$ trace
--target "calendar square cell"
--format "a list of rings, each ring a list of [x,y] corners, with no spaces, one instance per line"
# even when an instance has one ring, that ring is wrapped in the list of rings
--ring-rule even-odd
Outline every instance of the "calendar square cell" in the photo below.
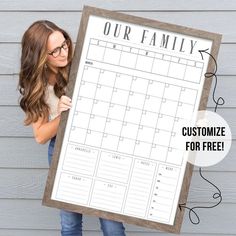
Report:
[[[168,73],[168,76],[171,77],[179,79],[184,79],[185,69],[186,69],[186,65],[181,64],[173,62],[171,62],[170,65]]]
[[[101,46],[96,45],[92,45],[90,44],[87,56],[88,59],[98,61],[102,61],[103,59],[104,54],[105,50],[105,48]]]
[[[70,132],[69,142],[70,140],[70,142],[74,142],[84,144],[87,133],[87,130],[85,129],[74,127],[73,127]]]
[[[79,96],[90,98],[94,98],[96,91],[97,88],[96,84],[95,84],[88,82],[83,82],[83,80],[80,87]]]
[[[76,114],[78,115],[74,115],[73,120],[73,126],[82,128],[87,129],[88,127],[90,116],[90,114],[80,112],[78,113]]]
[[[115,82],[116,77],[116,73],[114,72],[101,70],[100,72],[99,81],[98,80],[99,84],[111,87],[113,87]]]
[[[152,147],[150,157],[152,159],[162,161],[166,161],[167,153],[168,148],[164,146],[157,145],[154,147]]]
[[[132,53],[128,52],[121,51],[123,52],[121,52],[120,65],[125,67],[132,68],[132,69],[135,68],[137,58],[137,54]]]
[[[85,68],[83,72],[83,80],[89,82],[93,83],[97,83],[99,78],[100,70],[100,69],[89,67],[85,67]]]
[[[181,91],[179,102],[180,101],[184,103],[192,104],[194,105],[196,101],[197,94],[197,90],[186,88],[185,87],[184,91]]]
[[[111,150],[116,151],[118,146],[119,141],[119,137],[118,136],[110,135],[112,134],[108,134],[104,137],[103,138],[101,147],[107,149]]]
[[[163,83],[158,82],[154,81],[151,84],[149,83],[147,94],[150,95],[155,96],[161,98],[163,97],[164,90],[165,88],[165,84]]]
[[[106,117],[107,117],[109,109],[109,103],[107,102],[97,101],[97,102],[93,104],[93,108],[91,113],[95,115]]]
[[[129,93],[128,91],[117,89],[116,89],[114,90],[113,91],[112,97],[111,101],[112,103],[121,105],[126,106],[127,104]]]
[[[181,118],[190,119],[191,119],[194,109],[194,106],[189,104],[187,104],[181,103],[183,104],[179,104],[177,111],[177,112],[176,116]]]
[[[149,98],[145,100],[144,109],[145,110],[152,112],[158,113],[160,110],[161,105],[162,101],[160,98],[152,96],[149,97]]]
[[[109,110],[108,117],[112,119],[121,120],[123,121],[125,115],[126,109],[126,107],[124,106],[119,105],[115,104],[110,104]]]
[[[148,80],[144,79],[138,77],[138,78],[133,79],[132,85],[131,87],[131,91],[133,91],[139,93],[146,93],[146,92],[148,85]]]
[[[140,141],[138,145],[137,143],[135,146],[134,153],[135,155],[143,157],[148,158],[150,157],[150,153],[152,144],[143,142]]]
[[[113,89],[110,87],[106,87],[108,86],[101,85],[101,87],[99,88],[97,88],[96,93],[95,99],[103,101],[108,102],[111,100],[112,92],[113,94]]]
[[[165,88],[164,94],[163,97],[167,99],[176,100],[176,101],[179,100],[180,93],[181,91],[181,87],[172,85],[169,85],[169,86]]]
[[[129,106],[134,108],[143,109],[143,107],[145,100],[145,95],[143,94],[134,93],[133,95],[129,95],[128,103],[128,107]]]
[[[138,130],[137,140],[138,138],[138,140],[150,143],[152,143],[154,137],[155,131],[155,129],[154,128],[144,127],[143,128]]]
[[[191,66],[186,66],[186,70],[184,80],[189,81],[195,83],[200,83],[201,78],[202,74],[202,68],[199,68]]]
[[[115,86],[116,88],[126,90],[130,90],[130,88],[132,80],[132,76],[127,75],[123,74],[120,74],[117,78],[116,76]]]
[[[166,76],[168,75],[169,65],[170,65],[170,61],[162,60],[155,58],[153,63],[152,72],[158,74]]]
[[[93,105],[93,99],[89,98],[81,97],[79,97],[77,101],[76,107],[76,111],[80,112],[89,113],[91,112]]]
[[[153,144],[154,143],[158,145],[165,146],[169,146],[170,139],[171,135],[171,132],[165,131],[163,130],[159,130],[159,132],[155,133]]]
[[[142,114],[142,116],[140,124],[144,126],[155,127],[156,125],[156,123],[158,119],[158,117],[156,113],[148,112],[148,111],[144,114]]]
[[[130,139],[126,138],[123,138],[122,142],[121,139],[119,142],[117,151],[120,152],[126,153],[129,154],[133,154],[135,144],[135,140]]]
[[[104,133],[110,134],[118,136],[120,136],[122,126],[123,122],[115,120],[112,120],[112,119],[108,122],[106,122],[106,124],[105,128]]]
[[[162,100],[162,102],[160,112],[161,114],[165,114],[171,116],[175,116],[178,104],[178,102],[169,100],[167,100],[163,102]]]
[[[98,116],[94,116],[94,118],[90,118],[89,125],[89,129],[92,130],[96,131],[103,132],[105,127],[106,122],[106,118]]]
[[[107,63],[115,65],[119,65],[119,63],[121,52],[122,51],[110,48],[106,48],[104,55],[103,61]]]
[[[101,145],[102,139],[103,137],[103,133],[94,131],[89,132],[91,133],[87,133],[87,134],[85,142],[86,145],[92,145],[90,146],[100,147]]]
[[[123,125],[121,132],[121,136],[127,138],[136,140],[134,139],[136,139],[139,126],[134,124],[128,123],[125,125]]]
[[[157,128],[169,131],[171,131],[173,127],[175,120],[175,118],[171,116],[163,115],[161,116],[163,117],[159,117],[157,124]]]
[[[139,124],[141,119],[142,114],[142,110],[133,108],[128,109],[130,110],[126,110],[124,121],[136,124]]]
[[[137,69],[142,71],[151,72],[152,66],[152,65],[154,58],[146,56],[138,55],[137,59],[136,68]]]
[[[183,151],[176,149],[172,149],[168,151],[167,156],[166,162],[177,165],[181,165],[184,157],[184,151]]]

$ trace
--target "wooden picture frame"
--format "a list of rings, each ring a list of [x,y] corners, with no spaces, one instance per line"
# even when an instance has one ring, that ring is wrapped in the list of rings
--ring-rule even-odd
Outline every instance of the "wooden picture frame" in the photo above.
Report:
[[[212,48],[208,51],[215,59],[217,56],[221,39],[221,35],[176,25],[161,22],[154,20],[128,15],[97,8],[85,6],[83,12],[72,64],[70,72],[67,96],[72,97],[73,95],[72,103],[75,104],[77,100],[77,94],[73,94],[79,71],[82,71],[84,66],[100,66],[99,59],[93,60],[88,59],[83,52],[88,54],[88,46],[91,41],[91,37],[86,38],[86,34],[90,24],[94,24],[92,20],[94,17],[102,22],[108,24],[101,29],[105,37],[97,39],[106,41],[107,46],[109,42],[112,44],[123,45],[123,51],[127,42],[135,48],[141,53],[141,48],[146,53],[153,50],[156,54],[159,52],[163,52],[162,59],[164,54],[169,54],[178,49],[171,57],[167,57],[167,61],[171,59],[174,65],[176,61],[180,62],[181,55],[187,58],[186,54],[187,48],[184,49],[185,37],[193,40],[189,43],[188,50],[188,54],[192,54],[191,57],[197,57],[197,61],[201,61],[201,57],[199,52],[194,50],[194,38],[197,43],[205,45],[204,42]],[[131,214],[123,214],[116,211],[103,210],[70,202],[53,199],[52,196],[57,174],[59,163],[62,158],[60,157],[62,150],[63,143],[68,142],[67,138],[64,138],[68,131],[72,126],[72,117],[70,122],[71,127],[68,124],[69,111],[62,114],[56,141],[53,159],[49,172],[43,199],[43,205],[64,209],[75,212],[92,215],[104,218],[120,221],[131,224],[157,229],[174,233],[179,233],[181,228],[184,214],[184,210],[180,210],[178,206],[180,204],[186,203],[193,169],[191,164],[185,162],[181,185],[181,189],[175,204],[175,211],[173,223],[165,223],[159,220],[155,221],[148,218],[132,216]],[[207,59],[203,59],[203,67],[201,77],[202,85],[198,92],[202,92],[200,96],[197,109],[202,110],[206,109],[212,78],[204,78],[204,67],[207,72],[214,72],[215,65],[213,59],[206,55]],[[161,37],[162,43],[158,45],[158,33],[165,32],[165,38]],[[130,73],[132,69],[123,67],[118,71],[122,73],[126,70]],[[117,22],[121,24],[121,28],[113,26]],[[186,73],[187,62],[183,58],[185,70]],[[171,39],[172,37],[172,44],[168,49],[168,43]],[[96,31],[100,24],[97,20],[97,27],[92,28]],[[149,71],[139,72],[146,75]],[[108,68],[116,68],[113,64]],[[118,33],[119,29],[120,36],[115,37]],[[178,43],[178,37],[182,38]],[[76,112],[72,108],[71,113]],[[151,203],[151,195],[148,203]],[[133,31],[135,35],[131,38]],[[208,48],[197,48],[203,50]],[[166,36],[169,32],[169,38]],[[97,161],[94,165],[98,165]],[[179,56],[180,58],[174,59]]]

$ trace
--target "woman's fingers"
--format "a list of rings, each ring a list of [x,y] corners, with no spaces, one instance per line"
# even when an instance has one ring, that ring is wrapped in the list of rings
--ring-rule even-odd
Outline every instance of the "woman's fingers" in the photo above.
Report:
[[[58,111],[60,115],[62,113],[60,112],[66,111],[71,108],[72,104],[71,102],[71,98],[68,97],[64,95],[59,99],[58,107]]]
[[[68,97],[64,95],[60,98],[60,102],[69,106],[71,106],[71,98]]]

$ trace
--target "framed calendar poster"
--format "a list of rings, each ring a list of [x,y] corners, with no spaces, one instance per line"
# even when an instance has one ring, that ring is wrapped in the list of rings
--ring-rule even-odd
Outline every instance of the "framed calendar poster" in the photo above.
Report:
[[[207,54],[203,58],[199,50],[208,49],[213,58],[217,56],[221,39],[221,35],[184,27],[91,7],[84,7],[73,60],[71,68],[67,95],[71,97],[73,106],[69,112],[62,115],[56,142],[52,165],[49,172],[43,200],[44,205],[92,215],[138,225],[176,233],[180,232],[184,211],[179,209],[179,204],[186,202],[193,166],[188,164],[186,152],[178,146],[178,141],[181,135],[177,127],[193,119],[197,114],[197,110],[205,110],[212,78],[205,78],[205,72],[214,71],[214,64],[212,58]]]

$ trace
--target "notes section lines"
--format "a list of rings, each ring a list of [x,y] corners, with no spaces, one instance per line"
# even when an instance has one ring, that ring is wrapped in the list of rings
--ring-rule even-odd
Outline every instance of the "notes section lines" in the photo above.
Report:
[[[90,60],[97,61],[105,63],[119,66],[133,69],[154,74],[158,75],[167,76],[171,78],[177,79],[199,84],[201,80],[203,67],[203,62],[192,60],[187,59],[166,54],[142,49],[105,41],[96,39],[92,38],[94,39],[90,39],[89,48],[87,54],[87,59]]]
[[[183,151],[179,150],[179,127],[191,118],[194,110],[197,96],[197,90],[168,83],[146,78],[142,78],[89,66],[85,66],[78,94],[77,102],[70,133],[69,141],[107,150],[132,155],[148,158],[180,165],[182,161]],[[173,150],[179,151],[179,157],[175,156]]]
[[[131,178],[128,192],[126,198],[125,202],[124,213],[135,216],[144,217],[146,216],[146,211],[148,204],[150,193],[154,175],[155,173],[156,163],[153,162],[136,159],[134,164],[133,171]]]
[[[87,148],[77,146],[75,145],[69,144],[68,143],[66,152],[67,154],[65,157],[63,164],[63,170],[82,174],[87,175],[93,175],[93,174],[98,156],[98,150]]]
[[[56,198],[59,200],[63,199],[69,202],[83,205],[87,205],[90,192],[91,191],[92,179],[75,175],[73,175],[69,173],[63,173],[62,171],[60,178],[60,184],[57,190],[56,194]]]
[[[122,205],[124,198],[126,187],[121,185],[109,183],[107,182],[96,180],[94,186],[91,200],[90,205],[97,208],[105,210],[111,210],[116,212],[120,212],[122,207]]]
[[[127,183],[128,181],[130,171],[132,162],[132,158],[120,155],[116,155],[111,153],[105,152],[101,152],[101,155],[97,170],[97,177],[105,179],[108,179],[112,181],[123,183]]]

